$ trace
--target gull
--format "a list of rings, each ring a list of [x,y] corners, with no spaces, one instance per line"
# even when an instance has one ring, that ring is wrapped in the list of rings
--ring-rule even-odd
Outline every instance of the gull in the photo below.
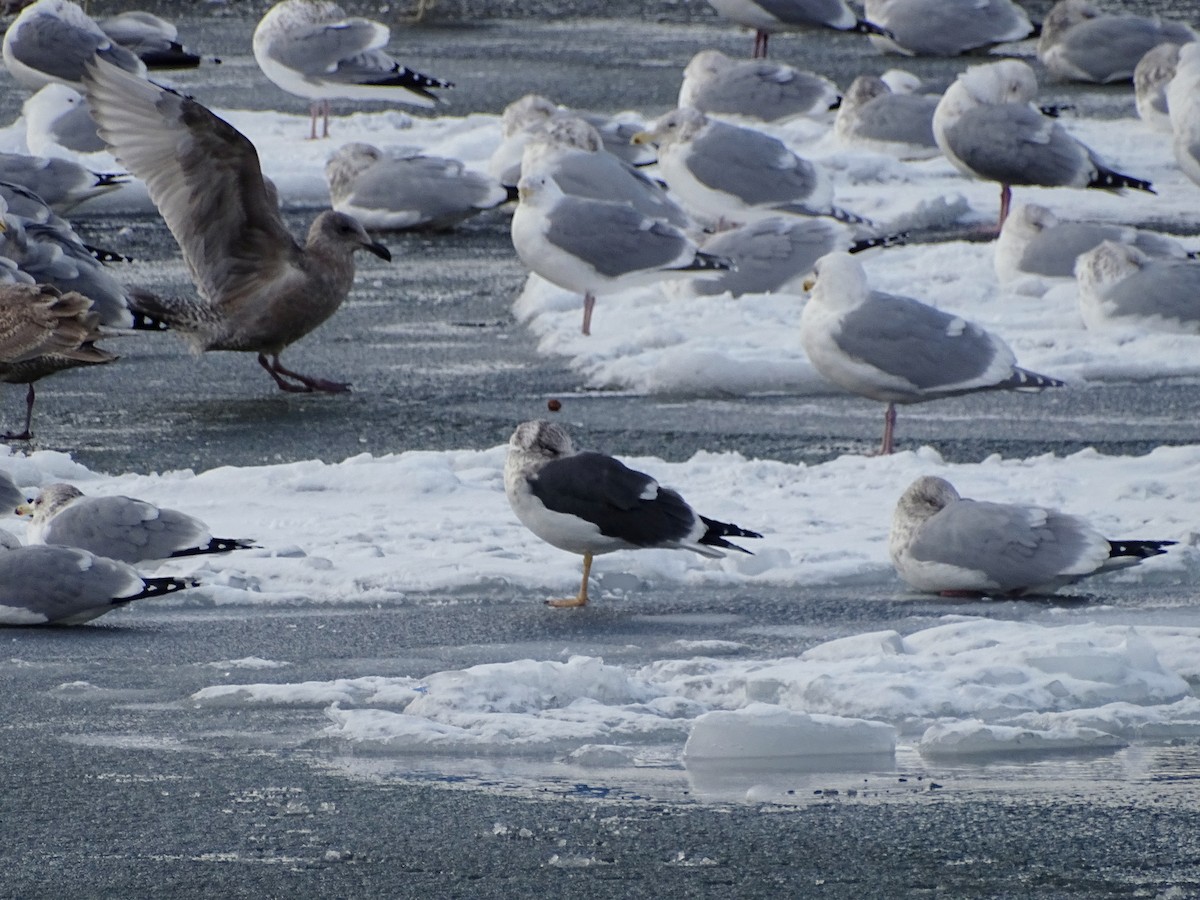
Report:
[[[31,423],[35,397],[34,382],[51,374],[71,368],[109,363],[117,360],[116,356],[96,346],[94,342],[104,336],[99,327],[99,316],[93,311],[91,300],[77,292],[62,293],[50,285],[0,284],[0,382],[28,385],[24,429],[3,435],[8,440],[28,440],[32,438]]]
[[[1200,263],[1190,259],[1153,258],[1134,246],[1114,241],[1105,241],[1078,258],[1075,269],[1081,314],[1087,327],[1092,330],[1114,325],[1134,325],[1151,330],[1172,333],[1200,334]]]
[[[1172,133],[1172,125],[1167,94],[1168,88],[1176,73],[1181,45],[1174,43],[1162,43],[1146,52],[1135,67],[1133,76],[1136,109],[1140,118],[1153,130]]]
[[[1193,42],[1180,46],[1175,74],[1167,87],[1167,99],[1173,134],[1173,149],[1176,160],[1183,174],[1194,182],[1200,185],[1200,43]]]
[[[63,158],[30,156],[25,154],[0,152],[0,181],[24,186],[38,196],[56,213],[65,215],[86,201],[119,189],[126,181],[125,175],[118,173],[95,173],[79,164]]]
[[[977,325],[912,298],[870,290],[863,267],[847,253],[831,253],[816,262],[811,295],[801,314],[801,344],[818,373],[851,393],[887,403],[880,455],[892,453],[897,404],[908,404],[977,392],[997,390],[1034,390],[1062,386],[1064,382],[1017,367],[1013,352],[1002,339]]]
[[[53,82],[75,88],[80,87],[87,63],[95,56],[136,75],[145,75],[147,69],[137,56],[111,40],[79,5],[68,0],[38,0],[21,12],[4,35],[2,51],[4,61],[10,73],[20,83],[33,91]]]
[[[939,97],[920,93],[894,92],[883,79],[870,75],[858,75],[844,94],[834,122],[834,133],[845,144],[860,146],[904,160],[914,160],[931,158],[940,154],[933,132],[933,117]]]
[[[11,476],[4,472],[0,472],[0,510],[7,509],[14,513],[17,507],[26,500],[24,495],[13,481]]]
[[[195,586],[193,581],[171,577],[146,578],[127,564],[97,556],[83,549],[57,546],[12,547],[11,537],[0,538],[0,625],[17,626],[52,624],[66,625],[86,622],[135,600],[162,596]]]
[[[884,29],[872,22],[859,18],[844,0],[709,0],[709,4],[721,15],[745,27],[754,29],[756,33],[752,57],[766,58],[770,33],[811,29],[828,29],[866,34],[887,33]]]
[[[634,123],[623,117],[611,116],[587,110],[578,110],[560,106],[542,95],[527,94],[506,106],[501,115],[501,141],[494,150],[488,162],[488,170],[507,187],[515,187],[521,176],[521,162],[525,146],[532,138],[561,118],[579,118],[591,125],[600,136],[605,149],[625,162],[637,166],[654,163],[654,155],[651,149],[632,143],[632,137],[645,126],[642,122]]]
[[[285,368],[280,361],[282,350],[320,325],[340,307],[352,286],[354,275],[353,253],[360,248],[389,261],[390,251],[372,239],[354,218],[331,210],[320,213],[310,227],[305,245],[299,245],[288,231],[262,175],[256,150],[246,137],[198,103],[97,60],[90,65],[85,84],[88,100],[104,137],[121,163],[146,184],[151,198],[180,247],[200,297],[150,299],[143,310],[183,334],[195,351],[225,350],[252,352],[281,390],[292,392],[347,392],[350,385],[304,375]]]
[[[28,530],[28,543],[70,546],[84,549],[101,556],[129,563],[220,553],[253,548],[253,543],[239,539],[213,537],[205,524],[194,517],[172,509],[159,508],[147,502],[123,496],[89,497],[71,484],[57,483],[44,487],[37,498],[17,507],[16,514],[31,517]]]
[[[785,64],[760,60],[736,60],[715,49],[699,51],[685,67],[677,105],[697,109],[707,114],[736,115],[768,122],[774,122],[800,116],[823,117],[838,104],[839,96],[838,87],[826,78]]]
[[[1164,235],[1117,224],[1063,220],[1048,208],[1037,204],[1018,204],[1011,212],[1000,231],[995,247],[994,268],[1000,281],[1007,282],[1026,274],[1043,277],[1074,278],[1077,257],[1107,240],[1135,245],[1145,253],[1155,256],[1186,258],[1187,250],[1175,240]]]
[[[174,24],[146,11],[138,10],[128,10],[102,20],[97,23],[109,38],[137,55],[148,68],[159,69],[194,68],[200,64],[202,57],[185,49],[178,39],[178,30]]]
[[[741,223],[784,213],[807,215],[838,215],[832,204],[832,183],[816,166],[792,152],[782,142],[759,131],[709,118],[694,108],[676,109],[659,119],[653,127],[634,136],[634,142],[654,144],[658,149],[659,169],[671,189],[694,215],[722,224]]]
[[[1011,596],[1047,594],[1092,575],[1133,566],[1150,557],[1163,554],[1176,541],[1152,540],[1108,540],[1083,518],[1037,506],[963,499],[950,482],[937,476],[921,476],[908,487],[896,505],[889,537],[889,552],[897,572],[904,581],[919,591],[949,595],[1001,594]]]
[[[1028,64],[1015,60],[1007,60],[968,68],[945,92],[934,113],[933,126],[937,144],[953,165],[968,176],[1001,183],[1000,223],[1002,227],[1009,208],[1012,184],[1118,190],[1128,187],[1154,193],[1151,183],[1117,172],[1102,161],[1098,155],[1032,104],[1037,92],[1036,76]]]
[[[717,272],[730,268],[730,262],[700,251],[684,232],[664,220],[647,217],[628,204],[567,195],[548,175],[525,175],[519,183],[519,202],[512,220],[511,232],[513,244],[522,262],[536,274],[562,288],[584,294],[582,333],[588,336],[596,296],[703,271]]]
[[[325,173],[333,209],[354,217],[367,228],[385,230],[421,228],[445,230],[478,213],[508,201],[508,193],[494,178],[467,169],[461,161],[442,157],[428,156],[409,148],[386,152],[366,143],[354,142],[342,146],[325,164]]]
[[[531,136],[522,155],[521,172],[533,175],[549,175],[566,195],[628,203],[644,215],[665,220],[681,228],[688,228],[692,224],[689,216],[667,193],[660,183],[643,174],[640,169],[607,151],[597,130],[582,118],[564,115],[551,120]]]
[[[584,556],[580,592],[573,598],[547,601],[547,605],[561,609],[588,605],[588,582],[593,556],[620,550],[654,548],[687,549],[713,559],[725,556],[724,550],[748,551],[724,539],[728,537],[758,538],[762,535],[731,524],[713,520],[697,514],[675,490],[663,487],[653,478],[601,453],[576,450],[568,433],[557,425],[540,419],[521,423],[510,438],[504,473],[505,491],[513,511],[524,526],[552,546]]]
[[[987,49],[997,44],[1021,40],[1033,33],[1034,29],[1025,11],[1010,0],[865,0],[864,15],[888,33],[870,35],[870,42],[885,52],[925,56],[953,56]]]
[[[32,153],[45,156],[62,156],[64,150],[76,153],[92,153],[106,150],[107,146],[98,134],[96,125],[81,94],[73,88],[63,84],[49,83],[23,102],[22,113],[26,126],[26,144]]]
[[[1037,47],[1037,57],[1052,75],[1067,80],[1097,83],[1108,83],[1130,80],[1140,59],[1150,50],[1164,42],[1182,44],[1196,39],[1196,32],[1184,23],[1145,16],[1105,14],[1087,0],[1059,0],[1045,16]]]
[[[329,137],[330,100],[336,98],[388,101],[432,108],[440,101],[432,90],[452,87],[452,83],[420,73],[404,66],[383,50],[390,38],[390,30],[380,22],[349,16],[332,0],[283,0],[270,8],[256,26],[252,41],[254,57],[266,77],[284,91],[311,100],[311,139],[316,139],[317,115],[324,115],[323,137]]]

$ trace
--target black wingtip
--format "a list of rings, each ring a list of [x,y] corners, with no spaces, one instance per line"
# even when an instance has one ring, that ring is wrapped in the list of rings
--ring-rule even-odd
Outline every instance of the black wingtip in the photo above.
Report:
[[[248,540],[213,537],[206,545],[181,550],[171,554],[171,558],[177,558],[228,552],[246,549],[256,549],[258,545]]]
[[[1014,367],[1012,376],[1003,386],[1023,391],[1038,391],[1053,387],[1065,387],[1067,382],[1017,367]]]
[[[198,586],[199,582],[193,579],[189,579],[170,577],[143,578],[143,592],[127,598],[122,598],[124,602],[130,602],[134,600],[158,597],[163,596],[189,588]]]
[[[1125,188],[1140,190],[1153,194],[1157,194],[1149,181],[1139,179],[1105,168],[1100,167],[1092,181],[1086,187],[1107,190],[1119,190]]]
[[[705,524],[707,531],[699,540],[701,544],[729,550],[735,550],[752,556],[751,551],[725,540],[726,537],[755,538],[762,538],[761,534],[730,523],[726,523],[700,516],[701,521]]]
[[[1110,541],[1110,558],[1125,557],[1132,557],[1142,559],[1167,553],[1166,548],[1177,544],[1174,540],[1128,540],[1126,541]]]
[[[872,34],[887,38],[891,40],[895,40],[895,36],[893,32],[877,24],[864,19],[858,19],[855,24],[850,30],[855,33],[871,35]]]
[[[736,271],[736,264],[732,259],[697,250],[694,260],[688,265],[681,268],[685,270],[706,271]]]
[[[854,242],[849,248],[847,252],[853,255],[870,249],[904,245],[910,236],[910,232],[900,232],[894,234],[862,239]]]

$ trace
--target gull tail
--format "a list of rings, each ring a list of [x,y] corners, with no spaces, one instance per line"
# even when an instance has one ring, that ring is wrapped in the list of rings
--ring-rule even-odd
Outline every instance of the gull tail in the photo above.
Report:
[[[859,253],[870,249],[903,245],[907,242],[910,232],[899,232],[894,234],[862,239],[854,242],[847,251],[851,254]]]
[[[172,558],[229,552],[236,550],[257,548],[258,546],[251,541],[239,539],[219,538],[212,538],[207,545],[190,548],[172,553]]]
[[[1161,555],[1167,552],[1166,548],[1178,542],[1170,540],[1127,540],[1125,541],[1109,541],[1109,560],[1114,562],[1121,558],[1131,560],[1130,564],[1154,556]]]
[[[1157,193],[1152,187],[1151,182],[1135,178],[1112,170],[1102,166],[1097,166],[1097,175],[1088,183],[1087,187],[1108,190],[1119,190],[1123,188],[1131,188],[1148,192],[1153,194]]]
[[[761,538],[761,534],[745,529],[733,524],[721,522],[700,516],[707,529],[705,533],[699,540],[699,544],[751,554],[752,552],[723,539],[727,537]]]
[[[678,271],[736,271],[737,267],[734,261],[728,258],[701,251],[697,251],[692,262],[686,265],[678,267]]]
[[[362,83],[374,86],[402,87],[421,97],[434,103],[442,102],[440,97],[432,93],[430,89],[439,88],[451,88],[455,86],[452,82],[426,75],[398,64],[383,78],[369,80]]]
[[[1046,388],[1067,386],[1064,381],[1029,371],[1018,367],[1014,367],[1012,377],[998,384],[997,387],[1026,391],[1039,391]]]
[[[858,19],[853,27],[849,30],[855,33],[881,36],[891,40],[895,40],[895,35],[889,30],[877,24],[864,19]]]
[[[124,598],[119,601],[123,603],[141,599],[158,597],[196,586],[200,583],[194,580],[170,577],[143,578],[143,591],[136,595]]]

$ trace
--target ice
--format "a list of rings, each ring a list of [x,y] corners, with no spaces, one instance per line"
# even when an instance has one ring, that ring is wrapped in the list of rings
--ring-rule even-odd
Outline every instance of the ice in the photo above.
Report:
[[[707,713],[696,719],[683,751],[684,760],[756,760],[814,756],[840,756],[866,754],[891,754],[895,748],[895,729],[886,723],[818,714],[807,714],[764,703],[753,703],[739,710],[719,710]]]
[[[1012,726],[989,725],[975,720],[944,725],[935,725],[927,730],[918,744],[919,751],[925,756],[962,756],[1060,751],[1111,750],[1126,746],[1126,741],[1098,729],[1086,727],[1069,727],[1046,730],[1036,730]]]

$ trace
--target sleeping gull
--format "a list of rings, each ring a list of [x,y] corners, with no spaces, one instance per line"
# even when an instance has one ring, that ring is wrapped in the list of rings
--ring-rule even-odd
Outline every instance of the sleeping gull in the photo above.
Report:
[[[1196,39],[1196,32],[1182,22],[1129,14],[1106,14],[1087,0],[1059,0],[1046,15],[1037,47],[1038,58],[1052,75],[1068,80],[1098,83],[1108,83],[1130,80],[1140,59],[1151,49],[1164,42],[1183,44]]]
[[[424,155],[412,148],[386,152],[366,143],[355,142],[343,145],[324,165],[332,208],[355,218],[367,228],[386,230],[421,228],[445,230],[482,211],[494,208],[508,200],[508,192],[492,177],[468,169],[458,160]]]
[[[678,100],[678,107],[691,107],[707,114],[736,115],[768,122],[774,122],[799,116],[818,117],[826,115],[837,104],[839,97],[838,87],[825,77],[781,63],[758,60],[736,60],[715,49],[699,51],[685,67]]]
[[[378,22],[358,17],[348,18],[342,7],[330,0],[283,0],[270,8],[254,30],[252,44],[254,56],[265,76],[284,91],[311,100],[311,139],[315,139],[317,115],[324,115],[323,137],[329,136],[330,99],[338,98],[399,102],[432,109],[440,100],[431,91],[454,86],[449,82],[408,69],[383,50],[390,38],[389,28]]]
[[[1149,182],[1119,173],[1104,163],[1096,153],[1070,135],[1060,124],[1043,114],[1032,102],[1037,94],[1037,79],[1031,67],[1017,60],[1007,60],[968,68],[946,91],[935,110],[933,124],[935,137],[940,148],[954,166],[969,176],[1001,183],[1000,226],[1008,215],[1012,184],[1116,190],[1129,187],[1154,193]]]
[[[629,204],[567,195],[548,175],[524,175],[519,185],[519,202],[511,223],[512,242],[522,262],[536,274],[562,288],[584,294],[582,334],[589,335],[592,312],[597,296],[702,271],[718,272],[730,268],[730,262],[700,251],[685,233],[668,222],[643,215]]]
[[[817,260],[812,293],[801,314],[801,344],[818,373],[851,393],[887,403],[881,454],[892,453],[897,404],[909,404],[975,392],[997,390],[1033,390],[1063,386],[1063,382],[1016,367],[1014,354],[1003,340],[971,322],[911,298],[870,290],[863,267],[847,253],[834,253]]]
[[[828,29],[866,34],[885,33],[878,25],[858,17],[844,0],[709,0],[709,4],[721,15],[745,27],[755,29],[755,41],[752,57],[764,59],[767,55],[769,35],[778,32],[812,29]]]
[[[372,239],[354,218],[330,210],[319,214],[310,227],[306,244],[301,247],[288,231],[264,181],[255,149],[246,137],[198,103],[97,60],[91,64],[85,84],[89,103],[116,158],[147,185],[149,194],[181,248],[200,297],[154,299],[142,310],[183,333],[196,351],[221,350],[253,352],[281,390],[293,392],[347,392],[350,385],[295,373],[280,364],[281,351],[328,319],[344,302],[354,279],[353,252],[361,248],[389,261],[390,251]]]
[[[1052,593],[1059,588],[1095,574],[1133,566],[1150,557],[1163,554],[1176,541],[1106,539],[1082,518],[1042,507],[964,499],[946,479],[924,475],[913,482],[897,502],[889,537],[889,552],[897,572],[904,581],[919,591],[949,595],[1001,594],[1011,596]]]
[[[1031,34],[1034,29],[1025,11],[1010,0],[865,0],[864,15],[889,33],[870,35],[871,44],[886,52],[925,56],[953,56],[987,49],[997,44],[1021,40]]]
[[[157,507],[147,502],[123,496],[89,497],[70,484],[56,483],[44,487],[36,499],[17,507],[17,515],[30,516],[28,543],[78,547],[104,557],[130,563],[227,552],[255,547],[253,543],[238,539],[213,537],[203,521],[179,511]]]
[[[692,108],[678,108],[659,119],[654,126],[634,136],[636,142],[653,144],[658,147],[659,169],[672,191],[694,215],[724,225],[751,221],[784,213],[807,215],[839,215],[832,205],[833,190],[830,180],[812,163],[796,155],[779,140],[760,131],[713,119]]]
[[[56,82],[44,86],[23,103],[22,112],[26,125],[26,144],[32,153],[47,156],[62,155],[62,149],[78,153],[91,153],[106,150],[107,146],[98,134],[96,125],[81,94],[73,88]]]
[[[690,217],[667,193],[660,183],[643,174],[640,169],[608,152],[595,128],[581,118],[566,116],[553,119],[530,137],[522,156],[521,171],[528,175],[549,175],[566,194],[587,198],[628,203],[644,215],[658,219],[664,219],[681,228],[691,227]]]
[[[126,177],[118,173],[96,173],[70,160],[56,157],[47,158],[15,153],[0,152],[0,181],[22,185],[38,196],[58,214],[65,215],[86,201],[118,189],[126,182]]]
[[[928,94],[896,92],[881,78],[870,75],[858,75],[844,94],[834,122],[834,133],[845,144],[862,147],[906,160],[928,159],[940,154],[933,132],[932,120],[939,98]]]
[[[1179,56],[1180,44],[1163,43],[1148,51],[1139,61],[1135,68],[1133,77],[1135,94],[1135,103],[1139,118],[1155,131],[1171,133],[1172,127],[1167,94],[1168,87],[1176,73]]]
[[[116,43],[136,54],[148,68],[159,69],[194,68],[200,64],[202,57],[185,49],[178,39],[178,30],[174,24],[146,11],[138,10],[128,10],[102,20],[97,23],[107,36]]]
[[[1183,174],[1196,184],[1200,184],[1200,43],[1193,42],[1180,46],[1176,72],[1167,89],[1167,96],[1173,135],[1173,147],[1175,158]]]
[[[555,547],[584,556],[581,589],[575,598],[547,601],[547,605],[560,608],[588,605],[588,580],[593,556],[620,550],[652,548],[687,549],[711,558],[723,557],[725,549],[749,553],[725,537],[760,538],[760,534],[698,515],[675,490],[663,487],[649,475],[631,469],[612,457],[595,452],[577,451],[565,430],[549,422],[536,420],[520,423],[510,439],[504,473],[505,492],[518,519],[535,535]]]
[[[1175,240],[1164,235],[1118,224],[1064,220],[1047,208],[1036,204],[1020,204],[1013,209],[1004,224],[995,245],[994,266],[1000,282],[1011,281],[1023,275],[1034,275],[1042,277],[1074,278],[1076,258],[1107,240],[1134,244],[1149,255],[1184,258],[1188,255],[1186,249]]]
[[[88,621],[135,600],[163,596],[196,585],[193,581],[171,577],[145,578],[127,564],[97,556],[85,550],[61,546],[12,547],[9,540],[0,539],[0,625],[17,626],[52,624],[78,624]]]
[[[507,187],[515,187],[521,176],[521,162],[525,147],[534,135],[550,127],[554,121],[563,118],[580,118],[593,127],[600,136],[605,149],[625,162],[637,166],[654,163],[654,155],[652,149],[632,143],[633,136],[645,126],[643,122],[631,122],[627,116],[611,116],[587,110],[578,110],[560,106],[542,95],[527,94],[505,106],[501,116],[501,140],[489,158],[488,170]]]
[[[94,342],[102,337],[91,301],[78,293],[62,293],[48,285],[0,284],[0,382],[27,385],[25,425],[22,431],[3,435],[8,440],[28,440],[32,437],[31,422],[35,397],[34,382],[51,374],[71,368],[114,362],[116,356],[96,346]]]
[[[36,90],[51,82],[79,88],[88,62],[97,56],[127,71],[142,76],[147,70],[137,55],[114,43],[84,11],[79,5],[68,0],[38,0],[23,11],[9,27],[4,36],[2,51],[5,64],[14,78],[29,89]]]
[[[736,268],[709,277],[689,279],[685,284],[687,291],[696,296],[714,296],[728,292],[733,298],[748,294],[789,292],[803,294],[803,281],[819,258],[837,250],[854,252],[898,242],[895,236],[855,240],[852,228],[828,218],[782,216],[760,220],[710,235],[701,240],[700,248],[704,251],[730,260]]]
[[[1172,333],[1200,334],[1200,263],[1189,259],[1152,258],[1134,246],[1113,241],[1105,241],[1094,249],[1080,256],[1075,266],[1081,314],[1088,329],[1098,329],[1114,325],[1133,325],[1151,330]]]

